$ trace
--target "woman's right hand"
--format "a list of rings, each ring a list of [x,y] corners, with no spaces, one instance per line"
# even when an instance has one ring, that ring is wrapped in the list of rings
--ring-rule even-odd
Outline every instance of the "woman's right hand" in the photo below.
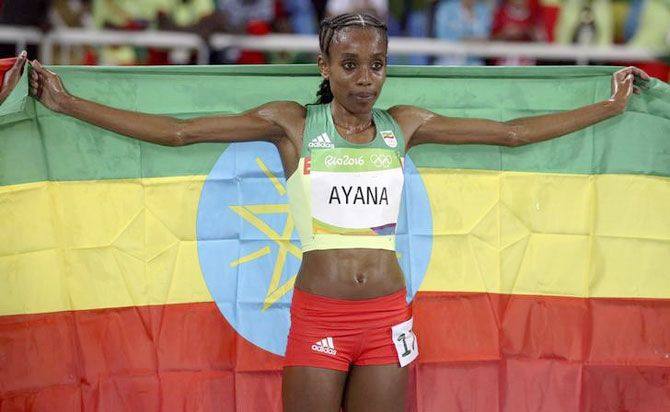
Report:
[[[30,95],[40,101],[43,105],[52,110],[58,112],[62,112],[67,99],[71,97],[65,89],[59,76],[43,67],[37,60],[32,60],[33,69],[30,76]]]

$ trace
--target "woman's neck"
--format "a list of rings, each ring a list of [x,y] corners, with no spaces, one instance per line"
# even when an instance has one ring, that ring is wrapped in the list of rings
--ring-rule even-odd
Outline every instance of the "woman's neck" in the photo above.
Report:
[[[372,112],[362,113],[353,113],[349,111],[334,100],[331,104],[331,114],[336,127],[341,130],[345,131],[347,135],[355,135],[369,129],[373,124],[373,119]]]

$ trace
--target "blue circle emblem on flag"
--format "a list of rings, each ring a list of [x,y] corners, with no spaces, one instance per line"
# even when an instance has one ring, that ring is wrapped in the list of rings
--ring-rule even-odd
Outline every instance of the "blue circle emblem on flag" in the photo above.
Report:
[[[212,297],[225,318],[240,335],[257,346],[278,355],[284,355],[290,323],[289,309],[295,277],[301,262],[300,244],[289,209],[281,162],[274,146],[270,142],[233,143],[223,152],[205,181],[199,202],[196,228],[200,266]],[[421,284],[429,263],[432,246],[432,218],[427,193],[421,178],[410,158],[405,157],[405,184],[396,237],[396,246],[401,266],[406,275],[408,301],[412,299]]]

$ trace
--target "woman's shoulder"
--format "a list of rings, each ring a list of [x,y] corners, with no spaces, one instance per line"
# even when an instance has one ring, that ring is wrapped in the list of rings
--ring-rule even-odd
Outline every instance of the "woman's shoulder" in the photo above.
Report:
[[[397,105],[391,107],[386,110],[388,113],[396,122],[400,123],[409,118],[420,116],[426,113],[426,110],[416,106],[408,105]]]
[[[294,101],[274,101],[265,104],[258,109],[263,110],[269,112],[267,113],[278,117],[305,118],[307,111],[306,107]]]

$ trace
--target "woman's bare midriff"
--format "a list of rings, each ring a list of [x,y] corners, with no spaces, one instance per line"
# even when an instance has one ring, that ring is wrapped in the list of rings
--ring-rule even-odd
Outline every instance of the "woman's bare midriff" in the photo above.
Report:
[[[394,251],[375,249],[333,249],[311,251],[304,253],[301,267],[296,280],[295,287],[305,292],[317,295],[342,299],[350,299],[354,300],[374,298],[391,294],[405,288],[405,283],[403,273],[399,265]]]

